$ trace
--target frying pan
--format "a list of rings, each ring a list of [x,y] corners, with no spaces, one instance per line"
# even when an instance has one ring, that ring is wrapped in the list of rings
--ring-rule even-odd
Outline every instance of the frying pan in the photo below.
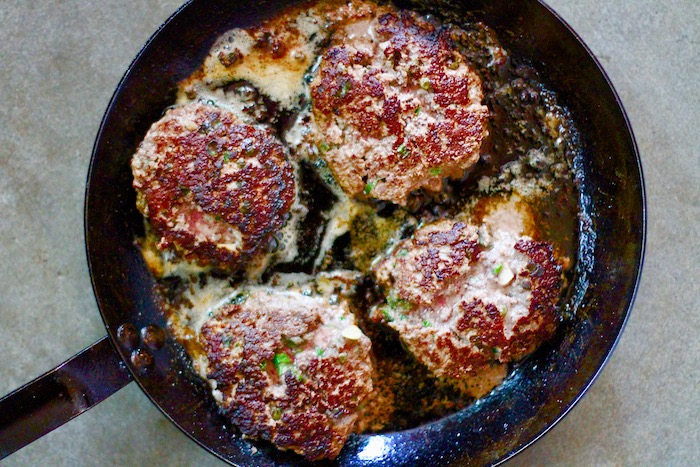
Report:
[[[479,0],[461,1],[444,0],[429,3],[436,14],[459,20],[481,20],[493,28],[515,61],[531,64],[571,114],[580,132],[582,151],[575,161],[581,215],[578,253],[574,279],[564,304],[570,316],[553,340],[519,365],[504,383],[487,396],[454,415],[401,432],[352,436],[335,462],[343,466],[499,464],[527,447],[560,420],[586,392],[613,351],[628,317],[640,277],[646,234],[646,212],[641,164],[632,132],[620,101],[600,65],[579,38],[549,7],[538,1]],[[62,365],[0,400],[0,459],[80,414],[133,380],[174,424],[207,450],[225,461],[241,465],[310,465],[296,454],[278,451],[268,443],[246,440],[218,413],[204,382],[193,376],[181,349],[169,335],[154,292],[154,284],[134,240],[143,233],[142,218],[136,209],[129,160],[149,127],[174,100],[177,83],[198,68],[216,37],[230,28],[255,24],[292,2],[214,0],[192,0],[179,9],[149,40],[129,68],[111,100],[95,142],[88,177],[85,202],[86,250],[94,292],[108,335]]]

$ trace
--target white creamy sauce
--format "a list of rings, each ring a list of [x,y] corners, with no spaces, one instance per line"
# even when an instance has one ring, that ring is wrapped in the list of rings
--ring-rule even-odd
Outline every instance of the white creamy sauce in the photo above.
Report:
[[[231,287],[228,280],[210,277],[204,287],[199,283],[191,283],[189,288],[183,293],[183,297],[191,302],[191,306],[182,306],[178,308],[176,313],[171,317],[171,324],[173,324],[175,329],[185,328],[191,330],[195,333],[199,333],[203,324],[213,316],[215,310],[235,297],[241,291],[237,288]]]
[[[224,34],[213,46],[203,65],[204,79],[193,82],[191,89],[200,97],[212,97],[212,91],[232,81],[241,80],[248,81],[284,108],[290,109],[298,105],[300,98],[304,93],[304,83],[303,78],[316,56],[318,48],[325,37],[323,26],[324,22],[316,10],[311,9],[299,15],[292,21],[283,25],[281,21],[273,21],[272,25],[281,31],[281,41],[286,49],[283,56],[273,58],[270,51],[263,46],[256,46],[257,40],[264,41],[264,38],[255,37],[256,30],[234,29]],[[219,56],[228,56],[234,54],[233,64],[225,65]],[[182,93],[178,100],[182,101],[190,99]]]
[[[349,198],[344,194],[327,215],[327,222],[320,246],[318,255],[314,266],[318,267],[331,249],[336,240],[350,230],[351,223],[357,212],[361,209],[357,202]]]

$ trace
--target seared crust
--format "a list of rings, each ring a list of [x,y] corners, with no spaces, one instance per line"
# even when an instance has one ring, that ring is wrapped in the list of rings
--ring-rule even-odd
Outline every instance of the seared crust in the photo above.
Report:
[[[203,327],[199,338],[208,359],[207,377],[216,382],[215,388],[221,396],[220,406],[245,435],[269,440],[282,449],[290,449],[313,460],[336,457],[350,434],[358,415],[358,407],[372,390],[370,352],[370,342],[354,324],[354,319],[344,302],[332,306],[326,298],[305,296],[298,292],[274,290],[258,287],[251,289],[231,304],[225,305]]]
[[[379,283],[383,285],[390,285],[401,299],[422,306],[430,306],[436,304],[436,300],[445,294],[452,283],[468,274],[470,261],[475,258],[480,250],[478,230],[473,226],[460,222],[445,220],[427,225],[416,231],[412,239],[401,242],[394,251],[391,257],[383,261],[384,266],[375,267],[374,272]],[[393,267],[387,267],[390,261]]]
[[[158,248],[175,250],[179,255],[202,266],[212,266],[228,270],[238,270],[245,261],[259,254],[264,248],[270,234],[282,227],[295,197],[294,171],[286,156],[285,149],[269,129],[240,123],[235,115],[225,109],[199,103],[192,103],[185,106],[169,110],[164,117],[152,126],[131,162],[139,209],[149,220],[159,239]]]
[[[554,334],[558,320],[556,305],[561,286],[561,266],[553,255],[551,244],[502,232],[489,233],[484,229],[449,220],[440,220],[418,230],[413,237],[399,243],[390,255],[379,262],[373,270],[376,279],[387,295],[386,302],[371,310],[371,316],[397,330],[411,352],[436,375],[463,389],[468,395],[479,396],[491,389],[475,377],[505,372],[502,364],[522,358]]]
[[[366,196],[404,204],[409,193],[420,188],[436,191],[441,189],[444,177],[460,178],[465,170],[478,160],[480,144],[486,135],[487,108],[480,103],[483,97],[480,79],[467,63],[466,59],[451,42],[448,31],[437,27],[412,12],[384,13],[377,18],[350,22],[335,33],[332,46],[323,55],[318,72],[311,84],[312,108],[311,137],[343,190],[354,198]]]

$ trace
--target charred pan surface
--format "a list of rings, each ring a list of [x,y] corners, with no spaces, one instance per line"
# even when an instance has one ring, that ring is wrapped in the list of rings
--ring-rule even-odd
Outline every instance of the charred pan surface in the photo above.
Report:
[[[240,123],[235,115],[224,109],[200,103],[192,103],[185,106],[169,110],[164,117],[152,126],[132,159],[131,164],[139,209],[148,219],[158,237],[157,247],[162,250],[172,250],[184,258],[200,265],[233,271],[241,268],[244,262],[262,253],[271,234],[282,227],[295,197],[294,171],[286,156],[286,150],[269,129]]]
[[[216,382],[214,394],[219,394],[221,408],[246,435],[271,441],[280,448],[292,450],[312,460],[336,457],[353,429],[361,403],[372,390],[370,352],[370,340],[354,325],[354,319],[344,302],[331,306],[326,298],[305,296],[298,292],[274,290],[259,287],[242,294],[233,303],[221,307],[215,316],[203,326],[199,338],[207,358],[207,378]]]
[[[551,244],[499,231],[492,232],[452,220],[441,220],[418,229],[412,238],[404,240],[385,258],[378,263],[373,270],[376,280],[386,293],[386,301],[372,309],[371,317],[395,329],[414,356],[437,376],[450,382],[471,396],[478,397],[489,391],[505,373],[505,363],[520,359],[553,335],[559,320],[556,308],[561,286],[561,266],[553,255]]]
[[[465,170],[478,160],[480,146],[486,135],[487,107],[480,103],[483,97],[480,78],[470,67],[466,59],[452,43],[447,30],[422,19],[413,12],[381,13],[377,18],[350,21],[334,34],[331,47],[323,54],[318,71],[311,84],[312,109],[311,134],[318,151],[328,164],[341,188],[352,197],[369,197],[405,204],[410,193],[421,188],[436,192],[442,188],[444,177],[461,178]]]

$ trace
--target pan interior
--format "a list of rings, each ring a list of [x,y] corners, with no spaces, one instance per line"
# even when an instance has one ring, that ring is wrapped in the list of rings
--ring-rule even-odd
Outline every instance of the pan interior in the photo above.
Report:
[[[646,221],[641,169],[635,143],[622,106],[602,70],[572,31],[549,9],[537,1],[457,1],[430,2],[432,11],[453,21],[480,20],[493,28],[513,57],[533,65],[571,113],[581,135],[583,151],[576,161],[577,182],[580,189],[581,230],[575,277],[566,305],[573,318],[563,326],[555,339],[521,364],[500,387],[468,408],[444,419],[411,430],[381,435],[352,437],[336,462],[341,465],[371,465],[408,462],[462,465],[467,460],[481,465],[500,462],[527,446],[560,419],[585,392],[613,350],[631,307],[641,269]],[[129,69],[112,98],[95,144],[88,179],[85,209],[86,248],[94,290],[108,332],[139,385],[166,416],[201,445],[223,459],[240,465],[305,463],[297,456],[276,450],[267,444],[245,440],[219,415],[203,383],[192,376],[178,346],[168,339],[166,346],[152,352],[154,362],[145,372],[131,363],[130,350],[120,346],[116,330],[127,322],[139,329],[150,324],[167,327],[154,295],[154,283],[133,240],[142,233],[142,218],[136,209],[129,160],[148,128],[174,100],[177,83],[196,70],[216,37],[234,27],[249,26],[279,11],[286,2],[259,1],[255,3],[223,1],[191,1],[178,11],[149,41]]]

